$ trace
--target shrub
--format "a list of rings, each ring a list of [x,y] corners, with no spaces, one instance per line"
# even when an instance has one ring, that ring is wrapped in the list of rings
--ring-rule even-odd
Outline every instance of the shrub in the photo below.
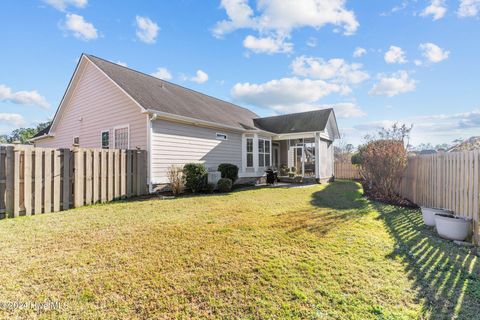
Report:
[[[183,174],[183,169],[180,167],[172,165],[168,170],[167,172],[167,176],[169,181],[172,192],[175,196],[176,196],[183,192],[185,186],[185,182]]]
[[[207,183],[208,174],[206,169],[203,164],[193,163],[187,163],[183,168],[183,174],[185,177],[185,186],[189,189],[194,193],[201,191],[204,189]]]
[[[217,185],[219,192],[225,193],[226,192],[230,192],[233,184],[231,179],[226,178],[222,178],[218,181]]]
[[[357,152],[353,154],[351,158],[351,163],[354,165],[361,165],[362,160],[361,153],[359,152]]]
[[[239,169],[236,165],[227,163],[223,163],[218,166],[218,171],[222,172],[221,173],[221,177],[223,178],[227,178],[231,180],[233,184],[238,178],[238,173]]]
[[[371,188],[380,194],[390,199],[396,198],[398,188],[407,163],[407,153],[402,140],[374,140],[359,148],[358,160],[360,165],[361,173]]]
[[[280,167],[280,174],[281,176],[285,176],[288,175],[289,171],[289,169],[287,165],[286,164],[282,164]]]

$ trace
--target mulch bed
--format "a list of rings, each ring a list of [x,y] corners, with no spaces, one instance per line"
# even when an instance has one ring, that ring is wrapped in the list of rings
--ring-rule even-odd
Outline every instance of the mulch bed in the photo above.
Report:
[[[391,205],[401,206],[402,207],[415,209],[419,208],[419,206],[412,202],[406,199],[399,197],[392,198],[388,197],[386,197],[373,188],[370,188],[366,182],[362,180],[363,181],[360,181],[363,187],[364,192],[364,196],[371,200]]]

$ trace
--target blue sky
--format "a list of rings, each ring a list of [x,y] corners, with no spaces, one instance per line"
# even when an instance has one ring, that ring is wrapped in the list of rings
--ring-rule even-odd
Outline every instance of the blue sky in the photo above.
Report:
[[[0,10],[0,133],[6,133],[19,126],[31,125],[52,118],[81,53],[86,52],[206,93],[250,108],[262,116],[334,106],[345,141],[358,144],[363,136],[378,127],[397,121],[414,124],[412,143],[448,143],[457,138],[479,135],[480,123],[480,40],[480,0],[430,0],[404,1],[285,0],[145,1],[55,0],[27,0],[23,1],[1,1]]]

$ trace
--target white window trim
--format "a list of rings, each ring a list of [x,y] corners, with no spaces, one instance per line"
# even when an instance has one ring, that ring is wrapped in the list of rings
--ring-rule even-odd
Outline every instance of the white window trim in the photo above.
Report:
[[[78,135],[74,136],[72,138],[72,146],[77,147],[81,146],[80,145],[80,136]],[[75,138],[78,138],[79,143],[77,144],[75,144]]]
[[[109,134],[109,144],[108,149],[111,149],[111,135],[110,130],[106,129],[107,130],[103,130],[101,131],[100,140],[100,148],[104,149],[103,148],[103,133],[108,132]]]
[[[122,129],[123,129],[127,128],[128,138],[127,145],[127,149],[130,149],[130,142],[131,138],[130,133],[130,125],[128,124],[124,124],[126,125],[121,125],[113,127],[112,132],[113,132],[112,137],[113,135],[113,149],[117,149],[115,148],[116,146],[115,139],[116,133],[115,135],[115,130]]]
[[[226,141],[228,140],[228,134],[219,132],[216,133],[216,138],[217,140]],[[221,138],[218,137],[221,136],[225,136],[225,139]]]

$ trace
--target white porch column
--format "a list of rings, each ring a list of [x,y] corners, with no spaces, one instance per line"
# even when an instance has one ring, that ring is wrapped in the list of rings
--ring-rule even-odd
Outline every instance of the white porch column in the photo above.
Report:
[[[320,179],[320,133],[316,132],[318,133],[315,133],[315,175],[316,179]]]
[[[253,167],[256,174],[258,171],[259,162],[258,159],[258,134],[254,134],[253,141]]]

